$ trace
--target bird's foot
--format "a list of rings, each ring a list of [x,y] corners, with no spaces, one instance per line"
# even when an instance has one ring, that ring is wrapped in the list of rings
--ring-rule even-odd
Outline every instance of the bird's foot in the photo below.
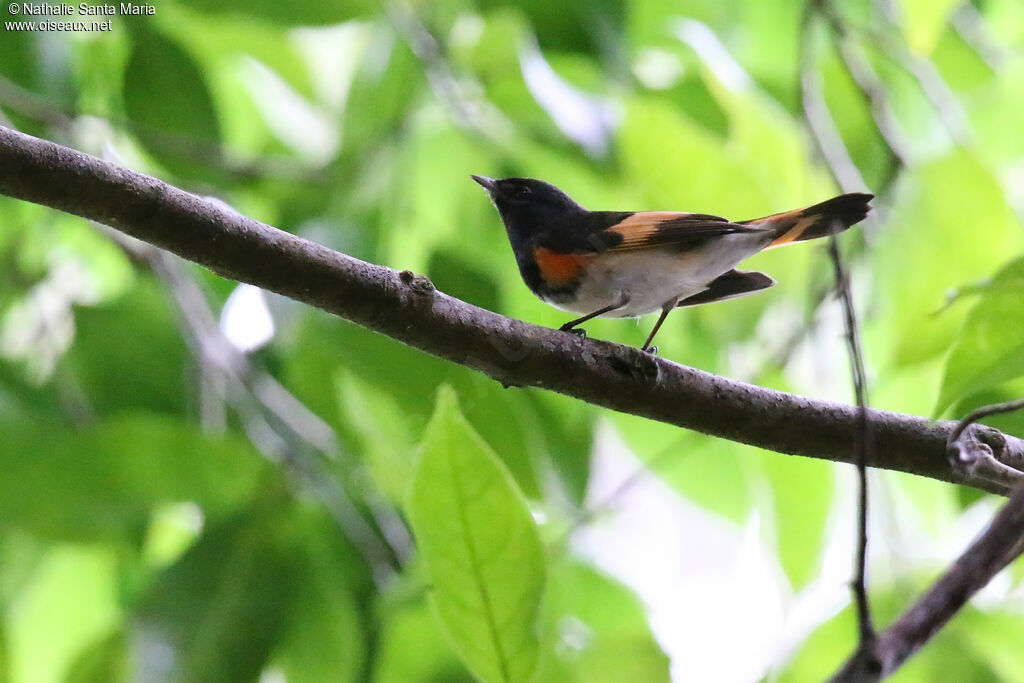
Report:
[[[568,332],[582,339],[586,339],[587,335],[586,331],[582,328],[574,327],[569,326],[569,323],[560,327],[560,331]]]
[[[656,356],[658,355],[659,347],[655,345],[655,346],[644,347],[640,349],[643,352]]]

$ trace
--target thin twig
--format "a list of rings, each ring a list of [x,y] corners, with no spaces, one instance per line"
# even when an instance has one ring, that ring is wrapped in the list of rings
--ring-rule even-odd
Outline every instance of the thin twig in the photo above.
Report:
[[[252,444],[270,461],[284,463],[290,472],[330,513],[344,534],[360,552],[379,585],[384,586],[394,577],[396,566],[405,561],[411,552],[411,540],[392,544],[394,524],[402,524],[393,514],[380,517],[387,530],[378,531],[364,519],[358,507],[343,488],[338,486],[323,462],[310,456],[315,453],[332,460],[342,453],[332,429],[273,378],[255,367],[247,356],[233,346],[220,330],[213,312],[197,283],[189,277],[175,257],[150,245],[111,231],[119,245],[146,262],[167,288],[179,314],[185,338],[204,372],[209,372],[225,390],[223,397],[234,404]]]
[[[833,235],[829,240],[829,252],[834,271],[835,287],[843,309],[845,334],[857,407],[857,429],[855,433],[856,466],[859,486],[858,496],[857,550],[851,588],[857,612],[859,635],[858,649],[863,652],[871,652],[876,636],[872,620],[866,586],[868,497],[867,464],[871,460],[872,440],[868,411],[867,383],[858,323],[848,276],[845,269],[837,237]],[[815,11],[826,12],[827,0],[812,0],[809,4],[802,28],[801,84],[808,82],[807,74],[813,70],[809,42],[811,25]],[[824,138],[814,135],[826,159],[850,159],[838,134],[834,139]],[[824,101],[819,101],[818,106],[807,112],[808,119],[817,118],[819,130],[835,129],[834,123]],[[858,185],[849,184],[853,177],[844,166],[831,169],[835,179],[845,191],[853,191],[863,186],[863,179],[857,178]],[[843,34],[838,18],[833,17],[834,28],[840,40]],[[815,100],[814,94],[803,93],[804,104]],[[842,151],[826,152],[826,145],[834,145]],[[866,97],[872,98],[872,93],[866,91]]]
[[[886,176],[881,183],[881,187],[886,187],[894,181],[899,170],[908,164],[910,159],[910,144],[903,132],[889,100],[888,92],[884,83],[853,41],[842,18],[832,3],[825,0],[819,3],[820,10],[833,32],[840,56],[858,90],[870,109],[875,126],[890,152],[890,161]]]
[[[502,129],[508,125],[498,113],[498,109],[479,95],[470,95],[465,83],[457,75],[449,62],[439,41],[420,20],[413,9],[406,5],[404,0],[385,0],[383,4],[386,13],[395,29],[402,37],[420,63],[432,91],[457,126],[494,143],[503,144]],[[482,92],[483,88],[477,85],[472,90]]]
[[[895,39],[892,35],[902,35],[903,31],[894,6],[882,0],[875,0],[873,5],[890,30],[881,29],[871,26],[861,28],[873,42],[879,45],[886,55],[909,74],[915,77],[939,120],[953,141],[962,146],[970,146],[974,140],[966,114],[955,94],[933,63],[910,50],[902,41]]]
[[[158,147],[161,152],[178,159],[199,162],[209,167],[216,168],[241,180],[263,178],[317,185],[328,184],[321,169],[309,167],[284,156],[266,156],[244,161],[230,159],[218,144],[140,124],[123,117],[71,110],[52,100],[29,90],[0,74],[0,110],[7,108],[24,116],[44,123],[64,137],[71,137],[77,117],[89,117],[106,122],[111,128],[128,129],[144,136],[149,145]]]
[[[988,584],[994,576],[1024,551],[1024,476],[1019,476],[1010,500],[996,516],[985,531],[932,586],[916,603],[875,639],[870,648],[859,647],[830,680],[834,683],[861,683],[880,680],[893,672],[947,623],[975,593]],[[951,433],[948,447],[951,452],[977,451],[970,460],[984,460],[991,455],[991,448],[977,438],[967,438],[969,427],[985,417],[1024,409],[1024,398],[977,409],[964,418]]]
[[[824,99],[820,75],[814,67],[812,51],[814,8],[819,0],[810,0],[801,19],[801,36],[799,44],[800,84],[801,101],[808,127],[819,151],[840,187],[862,189],[867,187],[859,170],[850,157]]]
[[[981,407],[971,412],[962,420],[954,431],[951,436],[951,441],[954,442],[960,439],[963,433],[969,425],[991,416],[1013,412],[1024,409],[1024,398]]]
[[[852,585],[858,616],[861,646],[869,647],[875,636],[868,600],[866,585],[868,495],[867,464],[871,459],[872,442],[871,427],[867,415],[868,400],[867,395],[867,386],[859,328],[848,278],[844,266],[837,238],[833,235],[829,241],[829,252],[833,263],[836,285],[844,312],[844,325],[858,412],[857,449],[857,470],[859,483],[858,502],[857,554],[855,562],[855,574]]]
[[[858,650],[831,679],[834,683],[859,682],[880,679],[891,674],[947,623],[967,602],[972,596],[985,586],[1005,567],[1024,552],[1024,480],[1011,495],[1010,501],[1002,508],[982,535],[967,548],[954,563],[911,608],[906,611],[888,628],[878,636],[871,654],[871,662],[866,665],[865,653]]]

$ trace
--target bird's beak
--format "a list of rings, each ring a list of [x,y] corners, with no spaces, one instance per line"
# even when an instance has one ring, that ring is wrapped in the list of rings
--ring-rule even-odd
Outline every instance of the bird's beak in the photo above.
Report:
[[[496,181],[493,179],[485,176],[471,175],[472,179],[479,184],[490,193],[496,191]]]

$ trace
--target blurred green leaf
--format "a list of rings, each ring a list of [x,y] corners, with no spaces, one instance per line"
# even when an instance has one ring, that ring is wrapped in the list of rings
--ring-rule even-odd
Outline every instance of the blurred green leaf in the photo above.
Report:
[[[941,35],[946,29],[950,15],[964,0],[899,0],[903,15],[903,26],[909,48],[922,55],[930,54],[937,44]]]
[[[196,544],[177,562],[161,573],[142,600],[134,618],[131,645],[135,661],[153,666],[152,659],[142,656],[156,647],[169,651],[169,659],[162,659],[161,680],[196,683],[256,679],[286,627],[298,582],[298,559],[290,545],[287,517],[264,510],[250,510],[244,515],[207,530]]]
[[[414,440],[408,418],[391,395],[351,374],[346,373],[339,382],[340,402],[349,426],[357,433],[361,443],[361,450],[375,484],[393,503],[400,505],[404,500],[414,467],[413,452]]]
[[[70,430],[58,424],[34,422],[4,425],[5,440],[0,449],[0,518],[4,523],[59,538],[119,541],[138,539],[155,504],[170,501],[196,501],[208,515],[217,516],[236,508],[252,494],[258,478],[266,466],[248,444],[230,435],[214,436],[203,434],[197,426],[172,418],[138,414],[111,418],[82,430]]]
[[[1004,611],[992,605],[988,610],[966,608],[958,618],[957,629],[980,659],[992,670],[993,680],[1004,681],[1024,680],[1024,658],[1019,657],[1019,644],[1024,641],[1024,621],[1019,613],[1008,609]],[[1018,559],[1016,563],[1019,567],[1022,563]]]
[[[1019,56],[1009,62],[1001,72],[999,77],[980,90],[967,104],[972,126],[978,137],[979,146],[983,149],[987,158],[998,164],[1012,164],[1024,154],[1024,139],[1015,125],[1017,112],[1024,110],[1024,57]]]
[[[621,43],[627,4],[620,0],[575,0],[554,4],[540,0],[523,0],[515,4],[529,19],[541,49],[556,51],[580,51],[611,60],[622,47]],[[480,0],[480,6],[487,11],[505,6],[500,0]]]
[[[774,528],[779,559],[793,586],[798,589],[810,582],[819,573],[826,528],[833,500],[835,469],[830,463],[762,452],[764,470],[771,486],[774,511]]]
[[[216,168],[221,158],[219,122],[205,75],[188,52],[160,33],[146,28],[145,21],[134,25],[132,50],[124,75],[124,105],[136,135],[152,155],[172,173],[185,177],[218,178]]]
[[[942,308],[948,290],[973,284],[995,272],[1001,259],[993,260],[993,255],[1016,254],[1024,241],[997,179],[976,157],[962,150],[909,171],[898,194],[885,230],[875,245],[878,307],[887,324],[890,363],[903,364],[918,363],[945,351],[952,343],[964,317],[962,307],[938,312]]]
[[[82,652],[73,664],[64,680],[67,683],[117,683],[131,680],[130,668],[124,632],[118,631],[99,640],[91,647]]]
[[[1024,259],[1017,259],[1004,267],[981,294],[980,299],[968,315],[966,322],[947,360],[945,374],[935,410],[936,415],[942,415],[951,403],[968,394],[1024,375],[1024,340],[1016,334],[1024,323]]]
[[[98,639],[105,637],[119,626],[121,619],[118,590],[119,568],[117,555],[110,547],[61,544],[56,544],[47,548],[30,578],[11,602],[6,626],[10,681],[62,681],[80,653]]]
[[[535,624],[545,578],[545,561],[536,528],[522,495],[501,463],[460,414],[453,390],[444,387],[438,394],[437,408],[426,433],[410,491],[408,512],[431,583],[431,599],[440,620],[468,667],[484,681],[528,681],[533,672],[539,655]]]
[[[312,551],[298,579],[290,621],[272,658],[271,667],[280,669],[288,682],[305,683],[357,681],[363,680],[361,675],[367,646],[363,633],[360,614],[346,577],[332,556],[330,546]]]
[[[538,431],[531,406],[521,393],[504,389],[496,382],[477,373],[441,360],[355,325],[318,316],[307,321],[295,350],[288,360],[288,371],[300,397],[311,397],[313,406],[326,416],[336,415],[337,393],[323,381],[332,368],[344,367],[345,371],[365,383],[391,395],[411,426],[424,425],[429,417],[431,405],[430,398],[442,383],[452,384],[465,398],[464,413],[473,426],[495,449],[512,472],[520,487],[532,495],[539,490],[535,460],[545,451],[533,447],[546,445],[543,432]],[[387,358],[387,363],[380,363],[380,358]]]
[[[304,3],[284,4],[268,0],[183,0],[185,5],[213,14],[220,13],[248,17],[289,26],[316,25],[328,25],[366,16],[378,5],[370,0],[326,0],[315,3]]]
[[[644,607],[639,600],[629,589],[613,579],[570,557],[565,557],[552,565],[543,603],[544,645],[541,663],[534,679],[535,683],[569,683],[574,681],[592,683],[627,681],[669,681],[669,662],[651,633]]]
[[[694,434],[685,434],[655,460],[651,461],[648,466],[687,499],[705,509],[740,525],[746,521],[756,502],[754,494],[757,482],[761,479],[757,461],[752,459],[755,452],[733,443]]]
[[[77,308],[75,314],[76,339],[63,362],[63,368],[79,386],[83,397],[91,409],[101,414],[146,410],[180,415],[186,412],[186,389],[190,383],[185,342],[180,337],[168,297],[153,278],[138,279],[128,296],[93,307]]]
[[[424,599],[413,603],[390,609],[381,619],[380,643],[373,669],[373,683],[407,683],[411,681],[429,681],[439,683],[471,683],[478,680],[469,673],[452,651],[448,640],[437,626],[436,615]]]

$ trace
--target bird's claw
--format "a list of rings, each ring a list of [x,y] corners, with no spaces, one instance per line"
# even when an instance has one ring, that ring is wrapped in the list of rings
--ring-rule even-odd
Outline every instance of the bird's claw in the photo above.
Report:
[[[641,351],[656,356],[658,355],[659,347],[655,345],[655,346],[646,347],[641,349]]]
[[[587,335],[586,331],[582,328],[574,327],[569,327],[564,325],[558,329],[562,330],[560,331],[568,332],[576,336],[581,339],[586,339]]]

